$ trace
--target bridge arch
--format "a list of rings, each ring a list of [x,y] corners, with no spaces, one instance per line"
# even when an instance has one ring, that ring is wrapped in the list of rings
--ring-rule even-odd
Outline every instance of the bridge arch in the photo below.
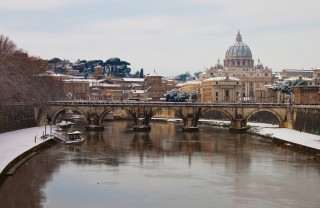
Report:
[[[64,107],[60,108],[53,113],[51,117],[51,122],[52,120],[53,124],[56,124],[56,120],[58,115],[62,112],[68,110],[70,110],[75,111],[75,110],[79,112],[85,117],[86,121],[88,120],[87,115],[86,113],[77,107]]]
[[[211,111],[215,111],[220,112],[227,116],[230,122],[234,119],[232,115],[227,111],[223,109],[209,108],[205,109],[204,109],[201,114],[203,115],[203,114]]]
[[[282,128],[283,126],[283,120],[279,114],[275,111],[270,109],[257,109],[251,112],[244,118],[246,122],[247,123],[250,118],[250,117],[259,112],[269,112],[275,116],[276,116],[277,120],[278,118],[279,123],[279,127]]]
[[[111,109],[106,109],[99,117],[99,121],[98,125],[102,125],[104,117],[111,112],[115,110],[115,108],[109,108]]]

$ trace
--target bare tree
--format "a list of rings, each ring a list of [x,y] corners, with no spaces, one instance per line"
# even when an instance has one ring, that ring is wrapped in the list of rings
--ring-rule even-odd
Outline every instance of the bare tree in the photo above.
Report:
[[[43,60],[40,58],[34,57],[30,57],[27,52],[17,48],[14,42],[13,42],[7,37],[0,34],[0,94],[1,92],[0,102],[41,102],[58,97],[63,95],[62,89],[59,82],[52,77],[44,76],[48,66],[47,60]]]

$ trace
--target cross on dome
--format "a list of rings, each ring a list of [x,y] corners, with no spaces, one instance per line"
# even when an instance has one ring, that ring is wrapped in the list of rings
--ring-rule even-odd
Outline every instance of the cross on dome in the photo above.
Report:
[[[239,30],[238,29],[238,33],[236,37],[236,42],[242,42],[242,38]]]

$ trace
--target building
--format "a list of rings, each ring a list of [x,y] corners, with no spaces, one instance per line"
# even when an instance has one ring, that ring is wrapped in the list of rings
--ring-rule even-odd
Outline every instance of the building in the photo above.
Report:
[[[250,98],[254,97],[257,102],[263,101],[265,96],[265,85],[269,85],[272,84],[272,71],[269,67],[264,67],[262,63],[258,59],[258,63],[254,66],[254,59],[253,61],[251,50],[247,44],[242,41],[242,37],[239,31],[238,32],[235,43],[230,46],[226,51],[225,58],[222,65],[219,59],[215,66],[208,69],[206,69],[205,75],[199,75],[203,79],[204,77],[208,78],[213,77],[233,77],[238,79],[242,84],[241,97],[246,98]]]
[[[281,77],[284,79],[296,78],[297,80],[299,77],[306,78],[313,78],[314,74],[314,70],[312,69],[283,69],[281,72]]]
[[[201,96],[201,102],[235,102],[240,101],[242,92],[242,83],[240,79],[233,77],[213,77],[206,79],[201,82],[200,92]]]
[[[154,71],[152,74],[148,74],[145,79],[146,85],[147,87],[145,91],[145,98],[146,100],[159,101],[165,99],[165,95],[166,91],[163,87],[162,78],[162,76],[157,74],[154,69]]]
[[[293,99],[294,104],[311,104],[318,105],[320,102],[320,95],[319,86],[295,86],[297,87],[293,87],[294,101]]]
[[[90,88],[90,81],[83,79],[65,79],[67,80],[63,80],[63,89],[65,94],[68,99],[83,99],[85,100],[89,98]]]

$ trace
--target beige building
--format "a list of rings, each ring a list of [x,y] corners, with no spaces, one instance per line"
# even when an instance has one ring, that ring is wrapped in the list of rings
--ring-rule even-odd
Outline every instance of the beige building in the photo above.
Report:
[[[147,87],[145,91],[145,98],[146,100],[159,101],[165,99],[165,96],[166,90],[163,88],[162,77],[163,76],[159,75],[154,71],[152,74],[148,74],[145,79],[145,80]]]
[[[201,102],[236,102],[240,100],[242,92],[242,83],[239,78],[231,77],[213,77],[203,80],[201,83],[200,90],[201,98]]]
[[[224,62],[223,60],[224,65],[221,64],[219,59],[215,66],[210,68],[205,71],[206,75],[201,75],[199,76],[208,78],[213,77],[234,77],[240,80],[242,83],[241,97],[246,98],[254,98],[258,102],[264,100],[265,94],[265,85],[269,85],[272,84],[272,71],[269,67],[264,67],[258,59],[258,64],[254,66],[254,61],[252,57],[251,49],[242,41],[242,37],[238,31],[235,43],[228,48],[226,52]]]
[[[316,105],[320,103],[320,90],[319,86],[295,86],[297,87],[293,87],[294,101],[293,99],[294,104],[302,104],[306,105],[307,104],[311,104]]]
[[[80,79],[66,79],[68,80],[63,80],[63,86],[64,92],[67,98],[70,99],[88,99],[90,91],[90,83],[88,80]]]
[[[299,77],[306,78],[313,78],[314,71],[311,69],[284,69],[281,71],[281,75],[282,79],[291,79],[289,78],[298,79]]]

